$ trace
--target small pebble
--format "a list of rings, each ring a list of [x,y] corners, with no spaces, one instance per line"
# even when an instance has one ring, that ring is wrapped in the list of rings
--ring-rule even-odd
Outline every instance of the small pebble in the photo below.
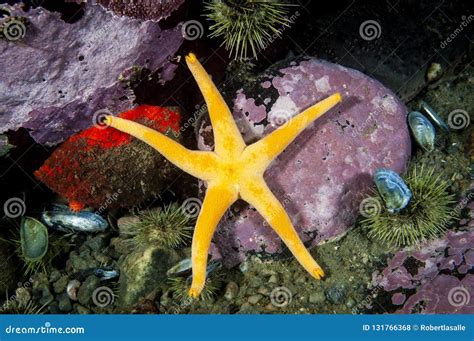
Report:
[[[326,296],[329,301],[334,304],[340,304],[344,302],[345,298],[345,292],[343,288],[339,287],[333,287],[326,291]]]
[[[58,294],[59,294],[66,291],[66,288],[68,284],[68,279],[67,275],[62,275],[58,280],[54,282],[53,287],[55,293]]]
[[[442,66],[438,63],[431,63],[428,68],[426,74],[426,78],[428,82],[431,82],[436,80],[439,79],[442,74]]]
[[[61,273],[57,270],[53,270],[51,273],[50,278],[50,282],[54,282],[58,280],[61,276]]]
[[[58,308],[61,312],[65,312],[66,313],[72,311],[72,306],[71,301],[67,295],[67,294],[64,293],[58,297]]]
[[[295,283],[299,285],[307,283],[306,282],[306,278],[305,276],[302,276],[298,277],[295,281]]]
[[[248,261],[246,261],[242,262],[239,266],[239,270],[243,273],[246,273],[248,271],[249,267]]]
[[[264,286],[260,287],[257,291],[258,293],[262,295],[267,296],[270,294],[269,289],[266,287],[262,287]]]
[[[276,273],[275,271],[268,269],[262,269],[262,272],[261,272],[263,276],[268,276],[275,275]]]
[[[269,279],[268,278],[268,283],[274,284],[278,283],[278,279],[277,275],[271,275]]]
[[[39,300],[39,304],[42,305],[46,305],[53,301],[54,299],[54,297],[50,291],[48,287],[43,287],[41,291],[42,291],[41,295],[42,295],[41,299]]]
[[[261,286],[263,283],[263,282],[262,278],[258,277],[253,277],[251,283],[250,281],[249,286],[253,288],[257,288]]]
[[[257,295],[253,295],[248,298],[248,303],[252,304],[253,305],[257,304],[261,299],[263,297],[259,294],[255,294]]]
[[[355,300],[351,298],[350,298],[346,301],[346,305],[349,309],[350,308],[354,307],[355,304]]]
[[[229,301],[233,300],[238,295],[239,289],[239,288],[238,284],[232,281],[228,283],[227,284],[225,290],[224,298]]]
[[[119,218],[117,221],[117,226],[121,234],[129,232],[132,227],[140,220],[138,217],[134,216],[126,216]]]
[[[75,305],[76,310],[78,314],[90,314],[90,310],[87,308],[83,306],[79,305]]]
[[[91,275],[82,283],[77,292],[77,300],[83,305],[87,305],[91,302],[94,290],[98,287],[100,286],[100,279],[93,275]]]
[[[326,298],[323,292],[314,292],[310,294],[309,298],[309,302],[313,304],[319,304],[324,302]]]

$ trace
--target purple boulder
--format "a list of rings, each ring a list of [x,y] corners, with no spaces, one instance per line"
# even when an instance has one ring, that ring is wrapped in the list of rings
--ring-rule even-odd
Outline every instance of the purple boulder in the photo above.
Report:
[[[284,151],[265,173],[265,178],[272,190],[285,207],[303,240],[313,245],[337,238],[350,229],[358,215],[360,202],[369,192],[373,184],[372,175],[377,168],[383,167],[402,172],[410,155],[411,146],[406,121],[406,108],[394,94],[377,81],[355,70],[317,59],[305,59],[291,62],[287,67],[270,70],[260,77],[256,87],[251,90],[240,89],[235,95],[233,113],[246,142],[251,143],[261,138],[303,110],[337,91],[343,95],[343,102],[307,129]],[[215,236],[213,251],[215,257],[222,257],[229,267],[244,259],[245,252],[263,252],[274,253],[282,250],[281,239],[269,228],[258,213],[247,205],[234,205],[229,216],[223,220]],[[199,125],[198,147],[203,150],[213,149],[212,128],[206,117]]]
[[[23,39],[17,41],[15,37],[0,39],[0,101],[2,105],[0,109],[0,133],[26,127],[36,142],[47,145],[53,145],[61,142],[76,132],[89,127],[94,123],[94,115],[98,110],[117,114],[133,107],[134,94],[120,79],[132,70],[146,68],[153,72],[158,71],[159,81],[163,83],[173,78],[177,65],[171,61],[183,41],[180,26],[168,30],[161,29],[157,22],[137,20],[114,15],[98,5],[87,5],[81,18],[75,23],[66,23],[60,17],[59,13],[53,13],[41,8],[31,9],[26,13],[18,6],[5,6],[12,15],[27,18],[28,25],[19,23],[19,29],[13,33],[25,32]]]

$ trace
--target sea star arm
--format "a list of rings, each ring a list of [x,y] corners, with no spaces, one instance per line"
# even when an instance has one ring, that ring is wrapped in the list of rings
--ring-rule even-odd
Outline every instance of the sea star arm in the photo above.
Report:
[[[321,116],[341,101],[341,96],[339,93],[335,93],[314,105],[292,118],[283,125],[262,139],[247,147],[244,153],[244,157],[250,162],[257,160],[262,171],[264,171],[270,163],[273,160],[310,124],[319,117]]]
[[[223,98],[217,89],[215,85],[194,54],[189,54],[186,58],[186,62],[198,85],[205,99],[211,121],[214,137],[215,147],[215,151],[219,156],[224,157],[231,155],[236,155],[241,153],[245,147],[245,143],[229,109]]]
[[[133,136],[148,144],[162,154],[165,158],[184,171],[198,178],[206,180],[214,178],[217,164],[216,157],[212,152],[194,151],[188,149],[172,139],[161,133],[143,125],[133,121],[113,116],[107,116],[105,119],[105,124],[118,130]]]
[[[314,278],[319,279],[324,276],[324,272],[308,251],[299,237],[289,217],[284,208],[268,187],[262,177],[248,180],[241,188],[240,194],[243,199],[255,207],[258,211],[276,232],[299,262]]]
[[[205,284],[206,278],[206,271],[208,254],[211,241],[218,223],[225,212],[238,198],[238,192],[234,189],[221,184],[214,184],[210,182],[199,214],[194,232],[192,244],[192,284],[189,292],[189,296],[196,298],[201,292]]]

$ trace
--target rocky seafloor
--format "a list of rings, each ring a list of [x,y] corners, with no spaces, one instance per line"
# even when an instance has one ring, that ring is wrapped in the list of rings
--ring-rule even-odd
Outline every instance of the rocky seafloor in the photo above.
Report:
[[[110,226],[107,230],[93,233],[65,233],[50,230],[50,249],[55,251],[52,259],[39,268],[31,270],[25,267],[13,240],[20,224],[20,216],[4,217],[1,222],[0,257],[1,270],[0,291],[6,292],[1,313],[59,313],[82,314],[105,313],[198,314],[270,314],[446,313],[473,313],[474,272],[474,134],[472,119],[474,81],[472,61],[467,55],[464,60],[399,105],[403,113],[405,105],[409,111],[418,109],[420,100],[426,101],[448,122],[448,114],[459,109],[469,112],[471,123],[447,133],[438,132],[434,151],[424,152],[409,135],[403,119],[399,123],[405,139],[387,133],[374,143],[383,145],[376,151],[383,155],[388,150],[397,150],[400,154],[396,160],[398,171],[403,172],[405,161],[432,166],[457,200],[452,206],[458,214],[445,233],[425,244],[403,248],[391,246],[369,237],[359,212],[360,196],[348,197],[345,208],[352,213],[348,222],[345,218],[329,228],[330,233],[315,241],[315,236],[321,229],[303,217],[308,246],[312,243],[311,253],[324,269],[327,276],[321,281],[314,280],[281,244],[265,249],[270,238],[264,237],[257,248],[253,243],[236,249],[230,244],[224,252],[219,250],[219,243],[226,243],[221,235],[212,248],[219,258],[232,257],[232,261],[210,272],[207,285],[210,289],[201,300],[192,300],[183,295],[187,288],[186,277],[190,274],[174,277],[168,271],[179,262],[190,258],[190,239],[186,240],[176,246],[146,245],[137,248],[130,240],[130,229],[143,209],[159,210],[172,202],[183,203],[191,198],[199,200],[203,188],[195,180],[173,174],[179,184],[146,204],[128,209],[113,204],[114,196],[104,209],[97,207]],[[256,82],[252,63],[229,64],[223,72],[228,81],[221,88],[227,101],[234,104],[234,113],[242,109],[234,98],[243,94],[240,89]],[[27,203],[27,215],[39,218],[43,210],[52,203],[62,202],[61,198],[44,189],[45,197],[38,196],[36,181],[31,181],[31,186],[22,186],[22,192],[9,191]],[[191,113],[184,112],[181,124],[198,121],[196,137],[192,129],[185,128],[184,143],[192,146],[199,145],[205,120],[195,120]],[[255,115],[262,113],[261,104],[269,105],[264,111],[265,116],[277,99],[286,95],[274,92],[267,95],[273,98],[264,104],[265,98],[250,103]],[[247,208],[239,204],[220,228],[225,229],[229,221],[245,224]],[[31,170],[36,170],[52,152],[34,143],[32,149],[41,148],[42,162],[32,160]],[[140,89],[149,79],[133,87],[137,95],[134,100],[143,105],[148,95]],[[10,136],[22,153],[25,131]],[[2,164],[2,172],[6,173],[16,155],[14,148]],[[459,287],[464,300],[460,303],[447,300]],[[370,177],[363,182],[364,197],[372,187]],[[290,200],[299,200],[297,207],[304,199],[290,199],[287,206],[295,215],[297,210]],[[315,180],[303,185],[309,190],[321,184]],[[314,168],[309,168],[307,176],[316,178],[325,175],[314,174]],[[109,279],[98,269],[116,272]],[[154,70],[164,63],[169,67],[169,59],[153,64]],[[174,54],[181,43],[180,39],[169,53]],[[72,131],[84,129],[82,120]],[[264,129],[256,124],[257,137]],[[334,154],[329,147],[321,153]],[[43,141],[33,132],[32,136],[38,142]],[[334,129],[334,141],[341,135]],[[265,127],[272,124],[265,117]],[[285,184],[277,189],[284,193]],[[195,216],[188,222],[193,226]],[[261,74],[268,76],[268,68]],[[150,168],[157,168],[152,162]],[[280,179],[273,184],[278,186]]]

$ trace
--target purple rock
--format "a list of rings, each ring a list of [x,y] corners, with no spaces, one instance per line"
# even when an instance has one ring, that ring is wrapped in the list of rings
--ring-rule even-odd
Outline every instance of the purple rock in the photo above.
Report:
[[[83,17],[73,24],[66,23],[60,19],[60,15],[38,8],[23,12],[19,6],[7,8],[15,15],[26,16],[30,23],[24,39],[20,42],[0,40],[0,53],[2,57],[0,63],[0,101],[2,105],[0,112],[0,133],[9,130],[15,130],[21,127],[29,129],[32,136],[38,143],[49,145],[57,144],[76,132],[92,125],[94,113],[100,110],[108,110],[115,115],[133,107],[134,93],[119,80],[120,76],[135,67],[146,68],[152,71],[159,71],[160,80],[165,81],[173,78],[175,65],[169,61],[183,42],[180,27],[163,31],[158,23],[115,16],[98,5],[87,5]]]
[[[419,250],[415,252],[408,249],[399,251],[388,263],[387,267],[381,273],[377,272],[373,274],[373,286],[380,286],[389,293],[393,293],[392,302],[397,302],[400,289],[415,289],[414,293],[409,296],[401,309],[396,312],[401,313],[474,313],[474,301],[470,297],[474,291],[474,277],[471,273],[474,253],[474,230],[463,232],[457,232],[449,231],[444,237],[426,244]],[[410,256],[420,261],[418,268],[408,272],[404,265]]]
[[[470,297],[474,290],[474,275],[467,274],[462,281],[456,277],[442,274],[437,277],[431,282],[429,282],[419,288],[416,293],[408,298],[403,308],[397,312],[406,314],[410,313],[437,314],[470,314],[474,313],[474,301]]]
[[[258,87],[252,91],[240,90],[235,94],[233,113],[246,142],[251,143],[274,130],[279,125],[300,112],[337,91],[343,95],[343,102],[303,132],[279,157],[265,173],[265,178],[272,190],[287,210],[302,239],[312,245],[336,238],[350,229],[359,213],[359,204],[373,186],[372,175],[377,168],[384,167],[399,172],[403,171],[411,150],[410,138],[406,123],[406,108],[393,93],[378,82],[355,70],[317,59],[293,61],[289,67],[267,71],[256,83]],[[246,252],[250,251],[274,253],[282,250],[281,239],[266,225],[260,215],[248,206],[234,207],[233,214],[221,223],[214,239],[220,254],[229,265],[235,264],[243,259]],[[209,150],[213,148],[212,128],[206,118],[201,124],[198,139],[198,147],[203,150]]]
[[[466,252],[464,256],[466,264],[468,264],[470,266],[474,266],[474,250],[469,250],[471,251]]]

